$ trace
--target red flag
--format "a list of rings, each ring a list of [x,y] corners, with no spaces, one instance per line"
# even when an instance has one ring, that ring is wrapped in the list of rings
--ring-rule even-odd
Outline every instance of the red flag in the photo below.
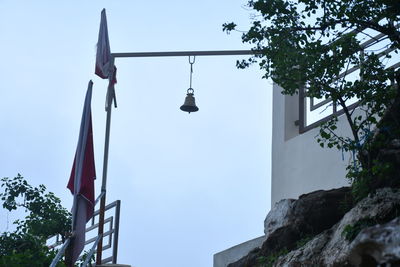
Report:
[[[113,75],[112,79],[112,83],[115,84],[116,82],[116,66],[112,72],[110,68],[111,62],[111,53],[107,25],[106,12],[104,8],[101,13],[101,19],[98,39],[96,57],[95,74],[104,79],[109,77]]]
[[[87,90],[81,123],[79,137],[73,165],[69,181],[67,186],[74,196],[74,202],[72,210],[73,222],[72,226],[74,235],[72,241],[72,261],[75,262],[79,256],[84,247],[85,239],[85,227],[86,223],[93,216],[94,208],[94,181],[96,177],[94,155],[92,126],[91,111],[92,81],[90,81]]]

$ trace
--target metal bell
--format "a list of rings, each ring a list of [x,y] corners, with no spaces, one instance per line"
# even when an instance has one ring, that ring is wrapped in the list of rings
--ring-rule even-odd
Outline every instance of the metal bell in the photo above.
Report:
[[[194,90],[191,88],[190,87],[187,91],[187,95],[185,99],[184,103],[180,108],[181,110],[189,113],[190,115],[190,112],[195,112],[199,110],[195,103]]]

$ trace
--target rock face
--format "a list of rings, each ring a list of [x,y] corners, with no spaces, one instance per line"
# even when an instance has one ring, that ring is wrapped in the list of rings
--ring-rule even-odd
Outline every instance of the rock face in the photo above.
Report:
[[[373,181],[372,188],[391,187],[400,187],[400,139],[392,139],[384,148],[380,148],[376,154],[376,158],[379,162],[383,162],[387,164],[391,165],[392,170],[385,175],[392,178],[388,179],[376,179]]]
[[[254,266],[257,262],[257,258],[261,255],[267,256],[278,253],[283,249],[295,249],[297,241],[309,236],[313,236],[331,227],[341,219],[346,211],[345,206],[351,204],[350,193],[350,188],[346,187],[325,191],[321,190],[300,196],[298,200],[289,199],[278,202],[266,217],[265,223],[265,228],[266,240],[263,244],[261,250],[254,251],[245,257],[234,263],[232,263],[227,267]],[[342,206],[337,204],[342,202]]]
[[[400,266],[400,216],[388,223],[367,228],[362,230],[353,242],[352,244],[352,248],[349,254],[349,261],[356,266],[365,266],[369,262],[375,265],[380,264],[389,263],[393,266]]]
[[[255,250],[245,257],[227,266],[231,267],[272,266],[303,267],[314,266],[330,266],[334,267],[359,266],[376,266],[377,264],[390,263],[394,266],[400,266],[400,191],[388,188],[380,189],[362,200],[346,213],[345,206],[352,201],[348,198],[349,188],[342,188],[333,190],[313,192],[302,196],[297,200],[285,200],[278,202],[268,215],[265,221],[266,231],[266,240],[261,249]],[[279,257],[280,254],[286,254]]]
[[[297,200],[293,199],[283,199],[275,204],[275,205],[268,214],[264,222],[264,232],[266,236],[268,236],[275,231],[280,228],[288,226],[292,223],[291,217],[292,218],[293,203]]]
[[[350,252],[354,246],[353,258],[357,259],[356,254],[361,252],[355,247],[364,247],[361,242],[358,246],[358,237],[352,242],[346,239],[346,228],[348,233],[351,231],[357,231],[355,225],[361,221],[376,223],[387,221],[391,218],[400,215],[400,191],[385,188],[379,190],[374,194],[362,200],[352,209],[334,226],[318,235],[302,247],[292,251],[277,260],[274,266],[308,266],[312,265],[323,266],[370,266],[366,264],[360,265],[355,264],[355,260],[349,262]],[[376,252],[376,262],[384,256]],[[376,239],[376,243],[383,244],[385,243]],[[399,240],[397,240],[395,245],[400,246]],[[386,237],[388,240],[392,237]],[[385,248],[379,251],[385,251]]]
[[[303,233],[310,234],[316,234],[328,229],[341,219],[347,211],[347,207],[351,207],[352,203],[350,189],[349,187],[341,187],[343,188],[329,190],[327,191],[321,190],[306,194],[300,196],[298,200],[294,202],[292,220]]]

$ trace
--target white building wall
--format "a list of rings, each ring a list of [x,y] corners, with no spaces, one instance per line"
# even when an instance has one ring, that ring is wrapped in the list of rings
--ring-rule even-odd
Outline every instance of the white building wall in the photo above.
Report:
[[[273,113],[272,148],[271,203],[272,206],[281,199],[293,198],[297,198],[302,194],[322,189],[330,189],[350,185],[345,177],[346,173],[346,167],[349,163],[349,154],[341,152],[335,149],[323,148],[317,143],[315,138],[318,134],[320,128],[316,128],[299,135],[299,127],[294,124],[299,118],[299,100],[297,95],[293,96],[286,96],[281,94],[282,89],[278,85],[274,84],[273,89]],[[214,267],[225,267],[230,263],[234,262],[246,255],[253,249],[261,246],[266,236],[262,236],[235,246],[214,255]],[[351,134],[350,129],[344,117],[339,117],[338,130],[341,129],[338,133],[344,136]]]
[[[295,121],[299,119],[299,106],[298,95],[292,96],[286,96],[281,94],[282,89],[278,85],[274,84],[273,89],[273,118],[272,141],[272,149],[271,204],[273,205],[281,199],[292,198],[297,198],[302,194],[321,189],[329,189],[349,185],[345,177],[346,173],[345,169],[349,162],[349,153],[344,153],[344,161],[342,158],[342,153],[336,149],[323,148],[317,143],[315,138],[318,134],[319,128],[315,128],[303,134],[299,134],[299,127],[295,125]],[[350,129],[343,116],[338,121],[338,129],[342,129],[342,134],[350,134]]]

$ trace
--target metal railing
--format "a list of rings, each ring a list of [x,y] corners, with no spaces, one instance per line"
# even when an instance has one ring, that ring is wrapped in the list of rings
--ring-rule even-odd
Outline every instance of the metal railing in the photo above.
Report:
[[[301,134],[306,132],[318,126],[334,117],[338,117],[344,113],[343,109],[338,108],[338,104],[335,102],[333,102],[331,98],[324,99],[316,103],[315,98],[307,96],[307,89],[303,87],[299,89],[299,119],[298,123],[299,127],[299,133]],[[377,34],[361,44],[361,49],[360,54],[363,54],[366,49],[371,47],[385,40],[386,34]],[[317,112],[322,109],[324,111],[328,110],[326,109],[329,108],[330,112],[324,116],[320,116],[316,121],[312,122],[308,122],[307,114],[312,114],[312,112]],[[360,70],[360,66],[354,66],[339,74],[336,79],[337,81],[351,74],[356,74],[356,72]],[[385,49],[376,55],[380,58],[384,57],[392,52],[397,49],[389,46]],[[356,100],[355,102],[348,105],[348,110],[352,110],[359,106],[359,100]],[[396,69],[400,67],[400,62],[396,62],[386,68],[391,68]],[[400,29],[400,23],[395,27]],[[321,111],[319,114],[323,113]]]
[[[104,223],[105,227],[108,223],[108,230],[102,234],[102,238],[107,238],[108,242],[105,246],[102,246],[102,252],[112,248],[112,255],[102,260],[102,264],[109,263],[117,264],[118,243],[119,233],[120,211],[121,200],[117,200],[105,206],[105,212],[114,208],[115,208],[114,215],[105,218]],[[50,267],[56,266],[63,256],[66,249],[70,242],[69,238],[63,242],[61,240],[61,236],[57,235],[49,238],[50,239],[55,238],[55,242],[48,246],[51,248],[60,248],[56,256],[51,263]],[[87,266],[95,252],[97,245],[101,238],[100,236],[96,236],[85,241],[85,247],[93,242],[91,249],[87,252],[85,260],[82,265],[83,267]],[[99,223],[95,220],[99,215],[100,211],[98,210],[94,212],[94,213],[92,218],[89,223],[90,225],[87,227],[85,232],[88,233],[94,230],[98,229]],[[77,259],[82,261],[82,255]]]

